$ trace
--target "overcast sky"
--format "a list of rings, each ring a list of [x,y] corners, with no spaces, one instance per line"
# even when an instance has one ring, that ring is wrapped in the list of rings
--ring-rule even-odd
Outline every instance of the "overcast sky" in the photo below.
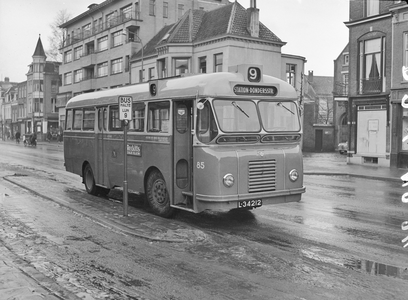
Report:
[[[282,53],[302,56],[306,58],[306,71],[314,71],[315,76],[333,76],[333,60],[336,59],[348,42],[348,30],[344,23],[348,21],[349,7],[349,0],[257,0],[257,6],[260,10],[260,21],[279,37],[283,41],[287,43],[282,49]],[[65,8],[72,18],[87,10],[87,6],[93,3],[102,3],[104,0],[70,0],[66,1],[60,0],[0,0],[0,81],[7,77],[14,82],[21,82],[26,80],[26,75],[40,33],[44,49],[48,49],[48,38],[51,34],[50,24],[54,21],[59,11]],[[251,0],[237,0],[241,5],[248,9]]]

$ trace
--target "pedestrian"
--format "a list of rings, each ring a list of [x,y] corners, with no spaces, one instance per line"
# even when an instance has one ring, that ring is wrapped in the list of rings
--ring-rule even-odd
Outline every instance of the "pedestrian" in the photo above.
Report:
[[[48,130],[47,137],[47,141],[50,142],[52,138],[51,132],[49,131]]]
[[[17,131],[15,135],[16,141],[16,143],[20,143],[20,139],[21,135],[19,131]]]

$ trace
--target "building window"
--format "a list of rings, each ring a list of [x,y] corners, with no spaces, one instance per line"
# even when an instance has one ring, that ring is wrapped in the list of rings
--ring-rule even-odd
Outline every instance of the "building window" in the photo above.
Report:
[[[177,76],[182,74],[190,72],[189,71],[189,59],[183,58],[178,58],[174,60],[175,71],[175,75]]]
[[[57,112],[56,101],[56,99],[55,98],[51,98],[51,112],[53,113]]]
[[[178,18],[181,18],[183,16],[184,12],[184,5],[182,4],[178,4]]]
[[[34,112],[43,112],[43,98],[35,98],[34,101]]]
[[[220,54],[215,54],[214,57],[214,72],[222,72],[223,66],[223,55],[222,53]]]
[[[158,74],[159,78],[166,78],[167,76],[167,72],[166,59],[160,59],[162,60],[158,60]]]
[[[143,69],[139,70],[139,81],[140,83],[143,82],[143,78],[144,80],[143,75],[143,70],[141,70]]]
[[[132,5],[129,5],[121,9],[122,22],[123,21],[125,21],[131,19],[132,15]]]
[[[123,41],[122,43],[122,30],[115,32],[112,34],[112,46],[114,47],[122,45]]]
[[[72,50],[68,50],[70,51],[65,52],[64,61],[66,63],[68,63],[72,61]]]
[[[378,15],[379,13],[379,0],[365,0],[365,13],[366,17],[372,16],[374,15]]]
[[[80,70],[75,70],[74,73],[74,83],[78,83],[78,82],[82,81],[83,77],[83,73],[81,68]]]
[[[72,73],[70,72],[66,73],[64,75],[64,81],[65,85],[69,85],[72,84]]]
[[[154,69],[156,68],[153,67],[151,68],[149,68],[148,71],[149,80],[154,79],[155,75],[154,77]]]
[[[108,36],[104,36],[106,37],[103,37],[97,40],[97,46],[98,51],[103,51],[108,49]]]
[[[119,59],[112,60],[111,63],[111,74],[115,74],[123,72],[122,71],[122,58],[117,58]]]
[[[83,34],[83,38],[86,38],[92,35],[91,26],[90,22],[89,24],[86,25],[82,27]]]
[[[294,64],[286,64],[286,79],[288,83],[295,87],[296,79],[296,65]]]
[[[163,16],[164,18],[168,18],[168,2],[163,2]]]
[[[149,3],[149,15],[154,16],[156,15],[156,5],[155,0],[150,0]]]
[[[43,92],[43,81],[41,80],[34,80],[33,83],[33,91],[36,92]]]
[[[115,20],[116,21],[114,17],[115,15],[113,11],[112,13],[111,13],[107,15],[106,16],[106,23],[107,27],[110,27],[116,25],[115,22],[116,24]]]
[[[130,66],[130,56],[128,55],[126,55],[125,60],[125,72],[129,72]]]
[[[349,54],[344,54],[343,57],[343,65],[348,66],[349,64]]]
[[[199,73],[207,73],[206,68],[207,64],[206,57],[199,57]]]
[[[108,63],[106,62],[102,63],[97,65],[97,76],[99,77],[103,77],[108,75]]]
[[[349,76],[349,74],[348,73],[344,73],[343,75],[342,73],[342,83],[343,89],[342,94],[344,95],[348,95]]]
[[[359,43],[360,51],[360,56],[359,67],[360,71],[359,76],[359,89],[360,93],[380,93],[382,90],[382,81],[384,69],[383,66],[384,59],[385,39],[383,38],[379,38],[375,39],[362,41]]]
[[[83,54],[83,46],[78,46],[80,47],[76,47],[74,50],[74,59],[76,60],[80,59],[80,58]]]

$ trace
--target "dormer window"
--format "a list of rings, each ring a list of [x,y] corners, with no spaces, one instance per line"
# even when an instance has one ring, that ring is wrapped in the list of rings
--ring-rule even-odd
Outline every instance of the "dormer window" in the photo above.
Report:
[[[365,0],[365,16],[367,17],[380,14],[379,13],[379,7],[380,1],[378,0]]]

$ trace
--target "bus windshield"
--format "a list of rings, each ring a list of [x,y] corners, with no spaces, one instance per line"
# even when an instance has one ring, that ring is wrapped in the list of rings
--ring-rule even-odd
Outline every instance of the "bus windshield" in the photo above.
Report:
[[[297,107],[294,102],[284,102],[258,101],[258,107],[260,112],[262,123],[264,130],[268,132],[275,131],[300,131],[300,126]]]
[[[261,128],[257,111],[255,102],[248,100],[215,100],[213,103],[217,119],[221,130],[225,132],[259,132]]]

